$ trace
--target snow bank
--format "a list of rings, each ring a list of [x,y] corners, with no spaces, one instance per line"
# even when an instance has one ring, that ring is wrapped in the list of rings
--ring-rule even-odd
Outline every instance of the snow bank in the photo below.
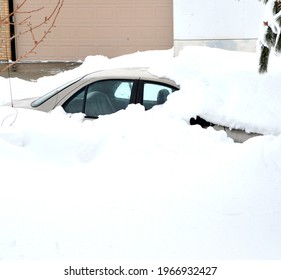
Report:
[[[39,96],[75,78],[91,72],[103,69],[123,67],[150,67],[149,71],[158,76],[164,76],[175,80],[181,87],[181,91],[174,94],[164,106],[168,108],[169,112],[175,116],[188,120],[190,116],[199,115],[211,122],[229,127],[257,133],[279,135],[281,131],[281,115],[279,111],[281,104],[279,72],[280,74],[280,60],[272,55],[270,65],[270,73],[263,75],[258,74],[257,68],[258,58],[256,54],[230,51],[201,47],[186,47],[177,57],[173,57],[173,50],[140,52],[111,59],[101,56],[88,57],[80,67],[72,70],[60,73],[54,76],[41,78],[36,82],[23,81],[16,78],[10,80],[1,78],[0,83],[3,94],[0,98],[0,104],[4,104],[10,101],[9,88],[11,86],[14,100],[35,96]]]
[[[140,53],[111,60],[102,57],[94,58],[100,61],[100,67],[129,65],[135,56],[137,61],[144,64],[146,55],[152,72],[174,78],[182,84],[182,90],[169,98],[168,102],[149,111],[145,111],[141,105],[131,105],[126,109],[92,122],[88,121],[83,122],[81,114],[69,115],[59,108],[49,114],[30,110],[16,109],[4,106],[0,106],[0,174],[1,178],[0,193],[0,259],[128,259],[132,260],[227,259],[281,259],[281,227],[280,223],[281,203],[281,136],[264,136],[253,138],[242,144],[233,143],[224,132],[188,125],[188,118],[200,112],[212,119],[243,126],[242,119],[247,121],[247,130],[260,125],[264,118],[257,115],[254,122],[250,123],[250,115],[246,110],[276,114],[278,102],[277,91],[272,83],[277,84],[277,71],[263,78],[254,75],[254,68],[248,62],[243,70],[238,71],[239,60],[255,61],[252,55],[214,50],[192,48],[183,52],[179,58],[173,58],[170,51]],[[78,69],[52,77],[45,77],[30,85],[38,85],[91,70],[91,66],[82,65]],[[278,135],[277,118],[269,128],[267,124],[261,127]],[[257,104],[265,100],[263,91],[267,84],[270,91],[266,104]],[[231,56],[235,62],[222,73],[222,67],[228,65]],[[271,108],[271,94],[277,103]],[[252,106],[244,103],[246,96]],[[13,80],[16,89],[18,80]],[[18,87],[18,97],[22,93]],[[238,92],[244,88],[243,94]]]
[[[157,75],[170,77],[180,84],[182,89],[183,93],[175,93],[174,99],[178,98],[179,101],[174,101],[171,110],[177,112],[181,107],[181,117],[188,119],[191,111],[193,115],[198,115],[213,123],[223,125],[232,128],[241,129],[251,132],[279,135],[281,132],[281,114],[278,112],[281,105],[281,96],[279,88],[280,83],[279,78],[281,67],[272,66],[272,72],[267,75],[260,75],[257,71],[257,58],[256,54],[250,53],[237,52],[201,47],[187,47],[181,52],[179,56],[173,59],[172,63],[168,63],[159,67],[153,67],[149,70]],[[167,102],[167,106],[171,106]]]

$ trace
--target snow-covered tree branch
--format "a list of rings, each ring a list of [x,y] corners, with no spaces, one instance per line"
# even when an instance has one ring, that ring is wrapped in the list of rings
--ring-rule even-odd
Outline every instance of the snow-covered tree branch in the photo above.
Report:
[[[280,0],[258,0],[264,2],[265,6],[265,12],[263,21],[262,25],[262,29],[260,33],[258,45],[260,54],[259,65],[259,73],[263,73],[267,72],[268,68],[269,57],[272,50],[277,54],[281,53],[281,6]]]

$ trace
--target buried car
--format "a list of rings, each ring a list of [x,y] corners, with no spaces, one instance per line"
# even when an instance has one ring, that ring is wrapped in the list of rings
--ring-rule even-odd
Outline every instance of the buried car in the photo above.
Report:
[[[129,68],[125,69],[119,69],[103,70],[88,74],[74,80],[38,98],[39,97],[13,101],[13,107],[27,108],[41,111],[48,112],[60,106],[68,113],[83,113],[86,118],[95,119],[102,115],[111,114],[126,108],[130,104],[142,104],[147,111],[156,105],[160,105],[166,102],[169,94],[180,89],[180,87],[173,80],[153,75],[144,68]],[[232,129],[211,123],[198,116],[190,120],[191,125],[199,124],[204,128],[211,126],[218,130],[225,130],[228,136],[236,142],[243,142],[257,134],[249,134],[242,130]]]
[[[102,115],[111,114],[125,108],[130,104],[135,104],[139,103],[143,105],[146,110],[151,109],[153,106],[162,104],[166,102],[168,95],[177,90],[179,90],[179,86],[173,81],[165,78],[160,78],[151,74],[143,68],[130,68],[126,69],[122,69],[104,70],[85,75],[62,86],[38,98],[32,98],[14,101],[13,104],[16,107],[23,107],[48,112],[60,106],[68,113],[84,113],[86,118],[97,118]]]

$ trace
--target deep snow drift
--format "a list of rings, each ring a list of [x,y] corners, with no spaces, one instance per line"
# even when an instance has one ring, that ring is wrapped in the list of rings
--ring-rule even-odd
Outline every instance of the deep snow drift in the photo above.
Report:
[[[49,114],[0,106],[0,170],[1,174],[0,219],[0,259],[86,259],[247,259],[280,259],[281,255],[281,169],[280,106],[279,77],[281,70],[276,57],[272,60],[269,74],[262,76],[257,74],[256,54],[252,54],[193,47],[184,50],[179,57],[173,58],[172,51],[155,51],[138,53],[113,59],[102,57],[89,57],[79,68],[51,77],[44,77],[33,83],[12,78],[13,98],[23,98],[41,94],[75,77],[94,70],[116,67],[149,66],[152,73],[173,78],[181,85],[181,91],[170,96],[166,104],[146,112],[141,105],[130,105],[127,109],[91,122],[82,122],[83,116],[79,114],[67,116],[60,107]],[[236,144],[222,132],[189,125],[189,118],[198,114],[214,122],[261,133],[274,134],[253,138],[242,144]],[[1,104],[9,101],[9,80],[0,78]]]

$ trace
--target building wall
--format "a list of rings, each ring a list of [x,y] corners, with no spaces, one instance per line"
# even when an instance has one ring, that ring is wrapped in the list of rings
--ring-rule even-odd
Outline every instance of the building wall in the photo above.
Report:
[[[255,46],[262,20],[264,6],[263,3],[256,0],[215,0],[211,1],[205,0],[201,1],[195,0],[174,0],[174,45],[176,53],[186,45],[199,45],[222,48],[234,50],[255,51]]]
[[[173,0],[92,0],[65,0],[64,5],[60,13],[55,27],[44,42],[39,47],[36,52],[28,56],[27,60],[82,60],[89,55],[104,55],[109,57],[113,57],[138,51],[157,49],[168,49],[173,47]],[[48,15],[58,0],[29,0],[25,6],[25,10],[32,10],[44,7],[41,11],[32,14],[31,22],[34,25]],[[18,57],[33,47],[32,35],[28,33],[17,38],[16,44]],[[25,15],[20,14],[15,17],[17,22],[23,20]],[[39,28],[35,34],[36,40],[40,39]],[[21,32],[21,27],[17,26],[17,32]],[[15,6],[22,0],[15,0]]]
[[[8,0],[0,0],[0,61],[6,61],[11,59],[11,54],[10,35],[10,30],[9,25],[6,19],[8,19],[7,17],[9,14],[9,9]]]

